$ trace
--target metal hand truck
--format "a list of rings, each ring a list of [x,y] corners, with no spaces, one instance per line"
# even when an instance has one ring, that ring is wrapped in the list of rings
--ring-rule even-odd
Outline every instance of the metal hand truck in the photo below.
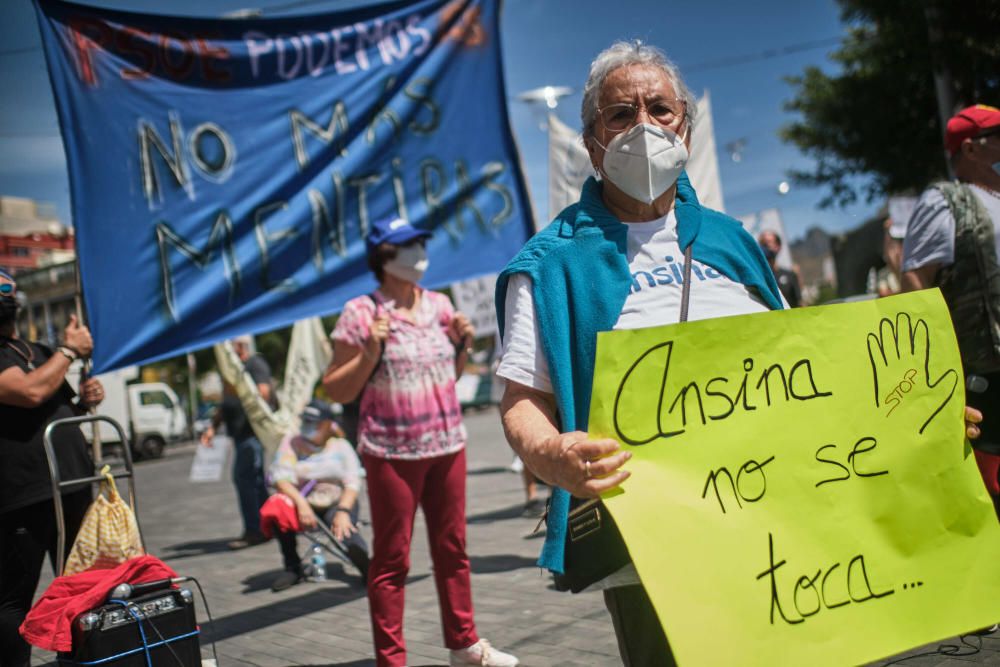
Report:
[[[111,425],[116,431],[122,444],[125,469],[111,473],[114,479],[126,478],[128,482],[130,504],[134,513],[140,539],[144,550],[146,546],[138,516],[137,496],[135,491],[133,462],[129,440],[120,424],[109,417],[101,415],[85,415],[55,420],[47,426],[43,435],[43,443],[51,477],[53,500],[56,515],[57,533],[56,573],[61,576],[64,567],[66,535],[64,513],[62,502],[62,489],[78,485],[103,481],[105,476],[98,474],[92,476],[70,480],[61,479],[51,435],[56,429],[88,423],[105,422]]]
[[[132,586],[125,582],[114,588],[106,602],[74,619],[73,626],[73,650],[59,654],[58,662],[63,665],[76,666],[104,664],[110,667],[196,667],[202,664],[199,639],[200,632],[195,615],[193,594],[187,588],[173,589],[170,584],[182,581],[194,581],[189,576]],[[132,457],[128,439],[121,425],[111,418],[101,415],[87,415],[56,420],[47,426],[42,437],[51,477],[53,500],[57,525],[56,574],[61,576],[65,565],[66,533],[62,491],[68,487],[104,481],[107,476],[99,474],[72,480],[61,480],[52,434],[59,428],[75,427],[85,423],[106,422],[114,428],[121,442],[125,469],[110,473],[114,479],[127,479],[130,505],[133,511],[142,547],[146,552],[146,543],[139,523]]]

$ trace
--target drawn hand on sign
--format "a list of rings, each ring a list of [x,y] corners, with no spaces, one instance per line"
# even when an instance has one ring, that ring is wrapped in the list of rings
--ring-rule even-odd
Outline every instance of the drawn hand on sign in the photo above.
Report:
[[[922,434],[926,428],[952,398],[958,384],[958,372],[954,369],[949,369],[933,378],[930,368],[931,344],[928,327],[923,319],[913,321],[908,313],[901,312],[896,315],[895,322],[887,318],[880,319],[877,332],[867,334],[867,348],[873,376],[875,404],[887,417],[902,419],[911,414],[914,421],[920,424],[918,432]]]

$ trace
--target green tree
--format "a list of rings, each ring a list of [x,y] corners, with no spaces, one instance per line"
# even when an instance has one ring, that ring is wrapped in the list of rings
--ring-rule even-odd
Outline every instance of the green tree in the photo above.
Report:
[[[800,119],[782,128],[780,136],[817,161],[813,171],[791,171],[790,176],[800,184],[828,189],[820,206],[845,205],[858,201],[858,178],[866,179],[860,193],[868,203],[887,194],[921,190],[931,181],[945,176],[946,168],[933,74],[935,63],[950,72],[953,97],[958,108],[977,103],[997,105],[1000,100],[1000,0],[838,0],[847,33],[840,47],[830,56],[838,70],[828,74],[816,66],[807,68],[802,75],[785,79],[794,88],[794,98],[785,104],[785,109],[799,114]],[[935,49],[930,47],[928,23],[940,30],[940,39]]]

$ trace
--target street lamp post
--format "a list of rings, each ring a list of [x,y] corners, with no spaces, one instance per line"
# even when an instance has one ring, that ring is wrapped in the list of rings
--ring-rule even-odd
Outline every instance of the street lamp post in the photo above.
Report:
[[[540,129],[547,130],[547,120],[548,114],[553,113],[557,107],[560,99],[573,93],[573,89],[565,86],[555,86],[547,85],[519,93],[516,97],[517,100],[526,103],[534,109],[541,109],[546,115],[546,122],[540,123]]]

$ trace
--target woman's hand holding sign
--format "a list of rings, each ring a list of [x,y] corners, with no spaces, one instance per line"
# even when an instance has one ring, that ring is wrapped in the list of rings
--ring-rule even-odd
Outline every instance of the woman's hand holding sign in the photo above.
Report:
[[[537,470],[529,464],[530,468],[545,480],[566,490],[574,496],[584,498],[597,498],[603,492],[616,487],[629,477],[630,473],[620,469],[631,457],[631,453],[620,450],[619,443],[611,439],[590,440],[588,434],[577,431],[553,435],[544,441],[539,449],[545,455],[538,457],[537,463],[541,469]]]
[[[508,380],[501,408],[507,440],[534,474],[546,482],[563,488],[574,496],[584,498],[596,498],[602,493],[619,485],[629,477],[630,473],[620,468],[631,458],[631,453],[620,449],[619,443],[612,439],[593,440],[584,432],[559,433],[553,395]]]
[[[983,421],[983,416],[980,411],[967,405],[965,408],[965,416],[966,436],[971,440],[979,439],[980,434],[980,428],[978,425]]]

